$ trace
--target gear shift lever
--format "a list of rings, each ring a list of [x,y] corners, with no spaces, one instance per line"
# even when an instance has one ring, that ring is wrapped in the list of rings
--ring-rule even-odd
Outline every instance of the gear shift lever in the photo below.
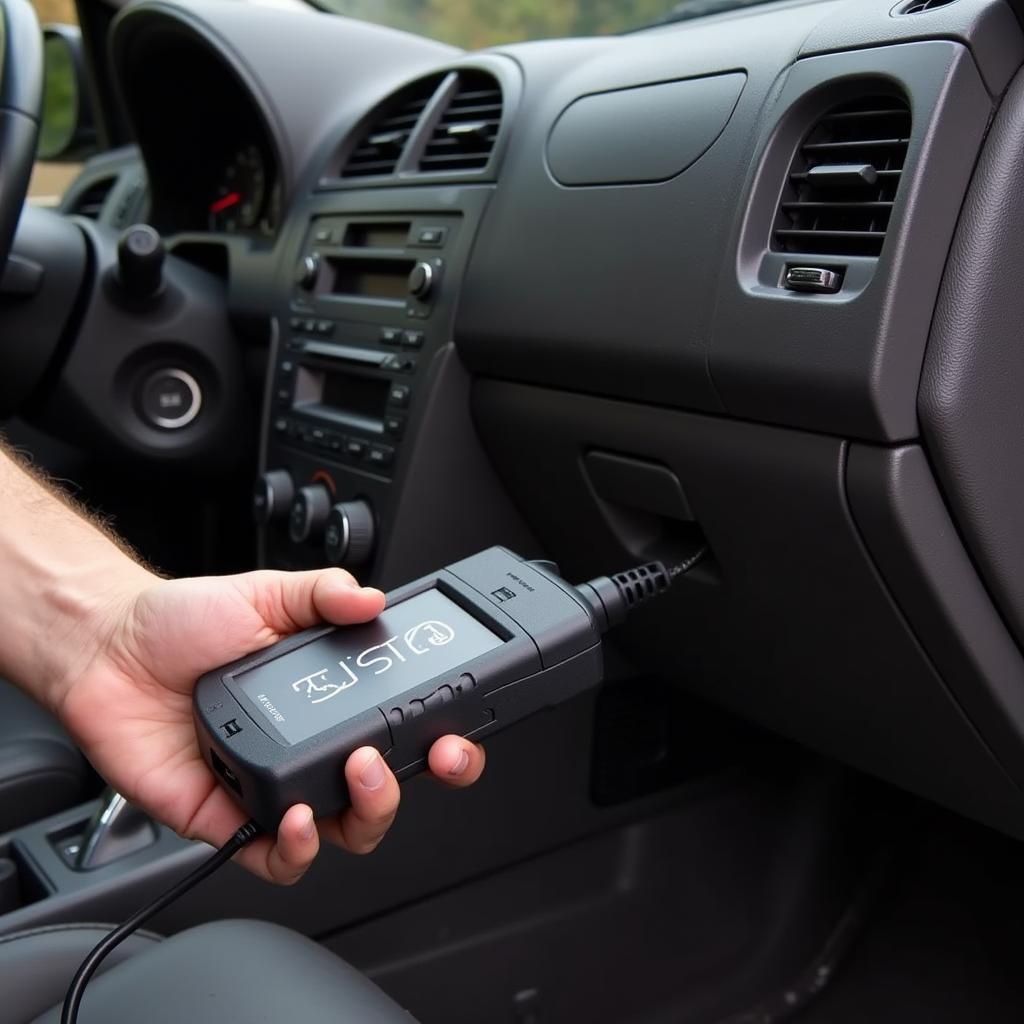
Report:
[[[156,841],[158,834],[155,824],[147,814],[127,801],[124,797],[108,787],[104,792],[100,806],[90,821],[81,839],[74,866],[77,871],[86,871],[98,868],[144,848]]]

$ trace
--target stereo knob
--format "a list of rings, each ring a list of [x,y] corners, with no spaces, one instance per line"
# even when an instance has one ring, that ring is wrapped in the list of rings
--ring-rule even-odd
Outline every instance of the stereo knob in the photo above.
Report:
[[[306,290],[312,290],[315,286],[318,278],[320,265],[318,255],[307,255],[300,258],[295,268],[295,282],[297,286]]]
[[[426,299],[432,290],[435,280],[435,271],[429,262],[421,261],[416,263],[409,275],[408,282],[408,289],[411,295],[420,299]]]
[[[354,500],[336,504],[329,510],[324,537],[326,557],[332,565],[359,566],[368,559],[373,549],[375,536],[375,527],[372,509],[365,500]]]
[[[312,484],[300,488],[296,494],[289,511],[289,536],[294,543],[315,542],[321,538],[328,515],[331,509],[332,498],[329,490],[322,484]]]
[[[264,525],[284,519],[288,515],[294,496],[295,489],[291,474],[286,470],[273,470],[262,474],[258,477],[253,489],[252,504],[253,518],[257,524]]]

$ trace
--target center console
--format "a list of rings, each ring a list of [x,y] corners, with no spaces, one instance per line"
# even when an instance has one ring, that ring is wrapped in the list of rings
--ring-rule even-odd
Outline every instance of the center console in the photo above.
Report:
[[[287,307],[278,309],[278,332],[265,402],[262,471],[254,489],[253,510],[261,529],[261,563],[290,569],[339,564],[370,572],[391,519],[440,353],[449,345],[457,285],[489,188],[430,190],[347,191],[343,196],[318,194],[294,241],[287,265]]]

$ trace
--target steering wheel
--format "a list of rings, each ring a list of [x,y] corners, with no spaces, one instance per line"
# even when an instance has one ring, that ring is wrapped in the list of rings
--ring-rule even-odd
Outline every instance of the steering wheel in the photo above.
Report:
[[[2,18],[2,34],[0,60],[0,268],[5,267],[27,192],[36,151],[43,90],[43,41],[35,12],[28,0],[0,0],[0,14]]]

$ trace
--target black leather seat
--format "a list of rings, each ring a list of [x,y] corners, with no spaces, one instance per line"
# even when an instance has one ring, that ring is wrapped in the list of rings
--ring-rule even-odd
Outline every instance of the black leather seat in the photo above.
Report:
[[[416,1024],[413,1018],[355,969],[306,937],[267,922],[234,920],[208,923],[163,940],[149,933],[136,934],[113,952],[86,990],[79,1016],[79,1024],[228,1024],[268,1021],[292,1024]],[[78,964],[110,926],[69,924],[0,938],[0,1024],[58,1024],[64,992]]]
[[[80,799],[88,774],[86,761],[72,741],[52,717],[11,684],[0,680],[0,833],[40,819],[74,804]]]

